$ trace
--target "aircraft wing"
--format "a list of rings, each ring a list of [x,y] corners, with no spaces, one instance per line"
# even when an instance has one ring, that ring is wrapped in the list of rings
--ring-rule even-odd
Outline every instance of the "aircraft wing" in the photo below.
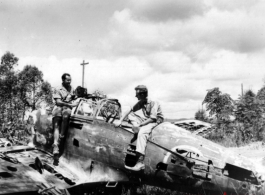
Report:
[[[87,192],[97,192],[107,190],[114,194],[125,186],[129,185],[128,181],[124,181],[114,182],[116,181],[87,182],[81,178],[61,162],[59,166],[54,166],[51,154],[36,148],[27,146],[14,146],[12,147],[0,148],[0,194],[35,194],[74,195],[83,194]]]

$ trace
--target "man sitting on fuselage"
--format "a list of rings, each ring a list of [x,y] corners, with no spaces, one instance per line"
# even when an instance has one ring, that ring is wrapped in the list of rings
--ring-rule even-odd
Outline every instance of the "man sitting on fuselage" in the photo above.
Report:
[[[55,106],[52,112],[53,118],[54,139],[53,148],[53,153],[54,157],[58,156],[59,154],[59,144],[60,140],[62,140],[68,127],[69,120],[70,114],[71,116],[71,111],[73,107],[77,106],[78,103],[72,103],[72,101],[74,97],[74,90],[71,85],[71,78],[70,74],[66,73],[62,75],[62,85],[54,90],[53,97],[55,101]]]
[[[160,105],[158,102],[148,99],[148,91],[145,85],[140,85],[135,88],[138,101],[129,112],[128,112],[120,119],[121,120],[116,122],[116,127],[120,126],[123,120],[127,117],[133,125],[132,130],[136,133],[138,133],[136,147],[136,152],[138,159],[137,164],[133,167],[124,166],[126,168],[134,171],[138,171],[145,168],[145,166],[143,162],[144,160],[145,152],[147,141],[154,127],[163,122],[164,119]],[[138,116],[138,115],[134,113],[139,110],[142,110],[144,117]]]

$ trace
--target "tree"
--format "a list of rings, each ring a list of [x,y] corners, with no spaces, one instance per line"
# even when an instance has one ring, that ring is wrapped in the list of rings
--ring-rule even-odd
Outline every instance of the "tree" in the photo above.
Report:
[[[263,86],[258,92],[256,98],[258,100],[259,104],[263,109],[264,111],[265,109],[265,86]]]
[[[107,96],[108,95],[104,94],[104,92],[97,89],[98,90],[95,90],[92,94],[93,97],[94,95],[95,99],[96,101],[97,99],[97,101],[101,99],[102,98],[107,98]]]
[[[256,97],[255,93],[251,90],[249,90],[244,93],[244,95],[240,97],[236,104],[236,113],[235,111],[236,120],[244,127],[241,130],[243,137],[244,141],[252,138],[256,139],[259,132],[262,128],[264,125],[263,117],[264,107],[264,101],[262,101]],[[262,96],[258,97],[261,98]]]
[[[45,104],[49,106],[53,105],[53,100],[52,95],[53,93],[52,88],[49,82],[47,81],[46,81],[41,84],[40,89],[36,95],[37,99],[38,99],[38,103],[40,104],[44,102]]]
[[[217,121],[229,121],[231,116],[233,115],[234,106],[234,102],[232,98],[231,98],[229,94],[222,94],[222,92],[218,89],[220,88],[214,88],[210,90],[206,90],[208,91],[205,98],[202,103],[202,104],[206,104],[206,110],[209,111],[209,115],[211,116],[215,116],[217,119]]]
[[[21,118],[23,121],[26,109],[30,108],[35,109],[43,104],[46,105],[52,105],[52,90],[51,85],[47,82],[43,82],[43,74],[37,67],[29,65],[25,66],[22,71],[14,71],[14,67],[18,62],[18,58],[13,54],[8,52],[1,57],[0,72],[0,120],[0,124],[5,124],[11,122],[12,128],[16,128],[16,124],[21,124]]]
[[[195,119],[198,120],[206,122],[208,122],[208,118],[206,114],[206,111],[203,109],[199,109],[195,114]]]
[[[262,118],[263,110],[261,102],[257,99],[255,94],[254,94],[252,90],[247,90],[244,95],[240,97],[239,101],[236,104],[237,109],[236,110],[235,115],[237,120],[246,124],[253,125],[258,119]]]
[[[14,66],[17,65],[19,59],[13,54],[8,51],[1,57],[0,72],[0,76],[2,76],[9,72],[9,71],[13,70]]]
[[[263,86],[258,92],[256,97],[258,98],[256,99],[263,100],[265,101],[265,86]]]
[[[19,73],[20,86],[21,98],[23,101],[25,105],[30,106],[34,111],[36,108],[37,104],[40,99],[40,97],[38,97],[39,92],[40,94],[42,84],[43,82],[43,74],[37,67],[29,65],[26,65],[23,70]]]
[[[258,101],[260,106],[263,110],[263,114],[265,110],[265,84],[258,92],[256,97]],[[264,113],[261,119],[260,118],[260,123],[264,123],[260,125],[262,125],[262,126],[259,130],[257,135],[257,139],[265,140],[265,129],[264,125],[265,127]]]
[[[16,99],[17,91],[17,81],[18,83],[17,74],[13,71],[15,64],[16,66],[18,62],[18,58],[13,54],[9,52],[7,52],[1,57],[0,72],[0,82],[1,86],[0,91],[0,99],[2,120],[9,120],[13,121],[13,114],[17,112],[13,112],[14,109],[19,109],[18,107],[19,103],[19,99],[17,97]]]
[[[52,93],[52,88],[49,82],[47,81],[43,81],[43,74],[37,67],[30,65],[26,65],[22,71],[18,75],[20,83],[19,82],[19,87],[20,97],[24,104],[24,113],[27,108],[32,108],[30,109],[34,110],[38,108],[42,106],[40,105],[48,106],[46,105],[50,106],[53,104]]]

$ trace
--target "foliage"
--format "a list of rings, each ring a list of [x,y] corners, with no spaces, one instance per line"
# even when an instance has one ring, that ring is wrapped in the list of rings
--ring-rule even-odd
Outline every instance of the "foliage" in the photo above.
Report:
[[[258,92],[256,97],[258,98],[256,99],[263,101],[261,100],[265,101],[265,86],[263,86]]]
[[[202,104],[206,104],[206,110],[209,111],[209,115],[211,116],[215,116],[219,122],[221,121],[225,122],[230,120],[230,116],[233,115],[234,106],[234,102],[232,98],[231,98],[229,94],[222,94],[222,92],[218,89],[220,88],[214,88],[210,90],[206,90],[208,91],[205,98],[202,103]]]
[[[247,90],[242,97],[240,97],[236,104],[237,108],[235,113],[236,119],[237,122],[240,127],[239,129],[241,132],[243,141],[256,140],[259,133],[264,125],[263,114],[264,110],[264,106],[262,102],[262,101],[259,100],[253,92],[252,90]]]
[[[33,110],[40,107],[42,103],[46,102],[45,103],[45,104],[50,105],[52,104],[52,90],[51,86],[47,81],[43,82],[43,74],[37,67],[30,65],[26,65],[24,68],[18,75],[20,82],[20,93],[22,101],[29,107]]]
[[[0,76],[2,76],[6,74],[10,71],[13,70],[14,66],[18,64],[17,63],[19,59],[13,54],[9,52],[7,52],[1,57],[0,72]]]
[[[212,129],[213,129],[205,138],[217,143],[226,147],[234,147],[242,145],[241,139],[240,138],[240,134],[235,127],[233,122],[229,123],[222,123],[218,125],[213,126]]]
[[[95,90],[92,94],[94,96],[100,97],[103,98],[107,98],[107,95],[103,93],[105,92],[99,90]]]
[[[198,120],[205,122],[208,122],[209,119],[208,118],[205,110],[203,109],[199,109],[195,114],[195,119]]]
[[[1,117],[1,123],[5,120],[13,121],[13,116],[17,115],[17,111],[19,110],[19,99],[16,97],[17,93],[17,87],[18,79],[16,74],[13,69],[16,64],[17,66],[18,59],[15,55],[9,52],[7,52],[2,56],[1,60],[0,69],[0,81],[1,87],[0,91]]]
[[[25,112],[28,108],[35,109],[42,104],[48,105],[52,103],[52,91],[51,87],[49,83],[43,81],[43,74],[37,67],[29,65],[25,66],[23,70],[15,72],[14,68],[18,63],[18,59],[13,53],[7,52],[1,57],[0,72],[0,86],[1,84],[0,93],[0,107],[1,105],[0,114],[0,124],[9,122],[9,121],[14,123],[24,118]]]
[[[213,141],[226,146],[239,146],[243,144],[248,143],[252,141],[264,140],[265,130],[264,128],[265,126],[264,114],[265,108],[264,102],[265,98],[265,86],[259,90],[257,97],[252,90],[247,90],[238,100],[234,101],[231,99],[230,95],[221,93],[218,88],[216,88],[209,90],[203,102],[206,103],[206,107],[210,114],[216,116],[217,120],[214,126],[215,130],[208,134],[207,138]],[[234,116],[236,120],[230,120],[228,119]]]
[[[257,122],[257,120],[261,119],[263,111],[263,108],[259,105],[261,105],[260,100],[259,102],[256,98],[256,95],[250,90],[249,90],[242,96],[244,97],[240,97],[239,101],[237,101],[236,106],[237,108],[235,113],[236,119],[240,122],[244,123],[247,125],[252,125]]]
[[[39,94],[38,92],[37,97],[38,98],[40,102],[47,102],[45,103],[49,106],[53,105],[53,100],[52,95],[53,91],[51,86],[49,82],[45,81],[43,83],[42,81],[42,85],[41,83]]]

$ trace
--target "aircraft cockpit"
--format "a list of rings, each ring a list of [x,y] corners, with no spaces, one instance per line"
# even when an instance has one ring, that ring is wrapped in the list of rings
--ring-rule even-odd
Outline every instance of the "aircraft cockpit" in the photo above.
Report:
[[[115,119],[120,119],[121,115],[121,106],[117,99],[103,99],[99,104],[98,110],[95,114],[95,118],[101,118],[108,123],[113,123]]]
[[[119,102],[115,99],[103,99],[97,102],[90,99],[87,99],[81,98],[79,104],[75,110],[73,110],[73,114],[76,115],[86,117],[90,117],[95,119],[99,119],[103,120],[108,123],[114,123],[112,122],[116,119],[120,119],[121,113],[121,107]]]
[[[93,113],[96,107],[96,103],[95,102],[91,100],[81,99],[79,104],[77,108],[76,109],[75,113],[78,115],[92,117],[93,115]]]
[[[99,95],[91,94],[87,94],[86,89],[84,88],[79,87],[78,89],[77,87],[77,95],[79,98],[75,101],[79,101],[79,102],[78,106],[74,109],[72,111],[72,116],[76,116],[78,117],[92,119],[92,120],[97,119],[102,120],[108,123],[113,123],[116,119],[120,119],[121,115],[121,106],[118,100],[116,99],[109,99],[105,97]]]

